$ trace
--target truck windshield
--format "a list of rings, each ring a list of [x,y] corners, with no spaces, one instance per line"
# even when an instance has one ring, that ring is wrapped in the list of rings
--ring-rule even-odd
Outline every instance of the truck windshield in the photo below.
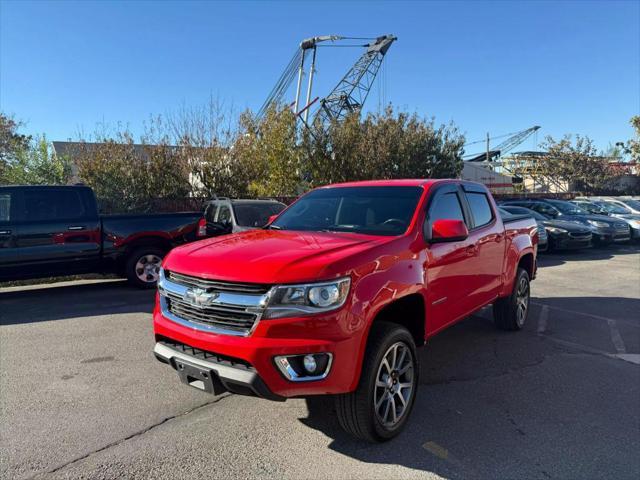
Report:
[[[286,230],[351,232],[374,235],[394,236],[403,234],[408,227],[420,197],[423,191],[422,187],[396,186],[379,187],[334,187],[317,189],[303,196],[271,224],[270,228]]]
[[[267,224],[270,217],[281,212],[284,209],[285,205],[277,202],[263,202],[265,203],[256,202],[238,203],[233,203],[233,209],[236,217],[237,225],[245,227],[261,227]]]

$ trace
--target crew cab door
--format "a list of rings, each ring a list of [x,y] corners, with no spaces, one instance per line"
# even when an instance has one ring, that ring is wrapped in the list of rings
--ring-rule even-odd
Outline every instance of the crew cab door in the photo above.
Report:
[[[469,239],[473,246],[472,254],[467,261],[467,267],[472,273],[469,278],[468,307],[468,314],[491,302],[498,296],[501,286],[506,242],[504,228],[501,218],[497,214],[487,193],[482,186],[463,184],[464,197],[468,213],[468,221]]]
[[[17,227],[16,223],[17,203],[17,193],[15,189],[9,188],[2,188],[0,191],[0,279],[7,279],[14,278],[19,271],[19,261],[17,243]]]
[[[441,243],[432,243],[427,246],[426,279],[427,311],[427,334],[430,335],[462,317],[467,311],[469,302],[467,298],[471,290],[471,279],[474,273],[469,267],[468,260],[474,256],[474,243],[470,238],[460,241]],[[458,184],[445,184],[436,190],[429,201],[425,221],[425,228],[429,228],[434,221],[442,219],[469,221],[465,210],[461,191]]]
[[[96,267],[100,259],[101,241],[100,224],[93,194],[88,188],[74,187],[31,187],[22,189],[21,213],[17,233],[17,245],[19,249],[20,261],[26,275],[58,275],[91,270]]]

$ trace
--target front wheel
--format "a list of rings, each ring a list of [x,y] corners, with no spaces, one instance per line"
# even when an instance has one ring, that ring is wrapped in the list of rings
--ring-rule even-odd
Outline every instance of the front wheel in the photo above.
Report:
[[[508,297],[501,298],[496,301],[493,306],[494,322],[497,327],[503,330],[509,330],[513,331],[522,329],[526,321],[529,312],[530,292],[530,281],[529,276],[526,270],[522,268],[518,268],[512,292]]]
[[[379,442],[389,440],[401,432],[407,421],[414,403],[418,384],[419,368],[415,344],[412,335],[404,327],[384,322],[373,324],[366,350],[359,385],[354,392],[336,396],[336,408],[341,426],[349,433],[358,438],[373,442]]]

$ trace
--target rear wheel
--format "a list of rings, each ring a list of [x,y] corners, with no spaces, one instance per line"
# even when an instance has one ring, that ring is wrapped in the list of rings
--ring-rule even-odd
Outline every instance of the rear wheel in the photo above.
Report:
[[[159,271],[165,252],[160,248],[152,246],[140,247],[134,250],[128,257],[125,267],[125,273],[128,280],[131,284],[141,288],[155,288],[159,277]]]
[[[379,442],[389,440],[400,433],[407,421],[415,400],[419,371],[415,345],[412,335],[402,326],[381,322],[373,325],[366,350],[359,385],[355,392],[336,396],[336,408],[341,426],[349,433],[359,438],[372,442]]]
[[[530,293],[530,283],[529,276],[526,270],[522,268],[518,268],[512,292],[510,296],[498,299],[493,306],[494,321],[497,327],[504,330],[509,330],[513,331],[522,329],[527,319],[529,309]]]

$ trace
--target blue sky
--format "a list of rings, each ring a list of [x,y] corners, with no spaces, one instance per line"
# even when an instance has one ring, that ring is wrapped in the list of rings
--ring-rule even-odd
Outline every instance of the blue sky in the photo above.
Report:
[[[51,140],[75,138],[78,132],[93,133],[98,123],[125,124],[139,135],[148,116],[206,103],[212,94],[238,110],[259,108],[301,39],[314,35],[333,34],[369,37],[391,32],[399,37],[385,58],[384,81],[376,81],[367,108],[376,109],[384,88],[386,99],[401,108],[445,122],[454,121],[470,141],[482,139],[487,131],[496,136],[538,124],[543,127],[537,137],[577,132],[592,137],[600,148],[631,137],[630,116],[640,113],[640,1],[491,2],[147,2],[36,2],[0,1],[0,107],[26,122],[28,133],[46,133]],[[360,53],[359,49],[319,49],[315,94],[322,96],[329,91]],[[532,138],[517,149],[535,148]]]

